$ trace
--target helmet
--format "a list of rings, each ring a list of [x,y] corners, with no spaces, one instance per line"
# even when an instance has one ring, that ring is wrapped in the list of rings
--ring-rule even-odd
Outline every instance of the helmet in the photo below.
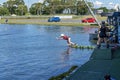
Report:
[[[64,36],[64,34],[61,34],[61,36]]]

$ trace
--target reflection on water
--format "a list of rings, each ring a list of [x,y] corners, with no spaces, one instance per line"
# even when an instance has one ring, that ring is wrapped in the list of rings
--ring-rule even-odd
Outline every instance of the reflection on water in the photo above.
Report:
[[[62,33],[66,34],[71,36],[73,42],[76,42],[77,44],[84,45],[92,45],[92,43],[88,41],[89,39],[89,32],[93,31],[95,29],[93,28],[73,27],[55,26],[51,26],[31,25],[18,25],[0,24],[0,69],[1,74],[0,75],[0,80],[46,80],[50,77],[64,72],[68,70],[71,66],[76,65],[80,66],[90,59],[89,58],[92,52],[92,50],[83,50],[71,48],[67,46],[66,41],[62,40],[59,41],[55,39],[58,36]]]
[[[61,54],[61,59],[64,63],[65,62],[69,60],[69,56],[71,52],[72,51],[70,47],[68,47],[67,50],[66,50],[62,53]]]

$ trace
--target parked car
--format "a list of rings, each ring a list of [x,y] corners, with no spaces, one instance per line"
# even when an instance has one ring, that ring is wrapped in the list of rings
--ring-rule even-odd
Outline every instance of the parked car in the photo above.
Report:
[[[87,19],[83,19],[82,22],[83,23],[88,23],[86,22],[90,23],[94,23],[96,20],[93,18],[85,18]]]
[[[58,17],[50,17],[48,20],[48,22],[60,22],[61,19]]]

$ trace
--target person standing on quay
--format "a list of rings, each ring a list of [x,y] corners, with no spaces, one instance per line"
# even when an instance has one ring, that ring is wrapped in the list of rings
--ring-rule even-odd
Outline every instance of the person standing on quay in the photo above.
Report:
[[[99,31],[98,34],[97,49],[98,48],[102,47],[101,46],[101,42],[104,41],[106,43],[106,47],[109,48],[109,44],[107,40],[107,35],[106,34],[108,31],[108,29],[105,24],[105,21],[102,21],[101,26],[98,31]]]

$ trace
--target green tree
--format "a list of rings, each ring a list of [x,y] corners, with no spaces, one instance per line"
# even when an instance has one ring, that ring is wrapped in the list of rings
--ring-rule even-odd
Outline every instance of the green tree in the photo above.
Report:
[[[77,15],[80,15],[78,14],[82,15],[89,14],[90,13],[88,8],[84,1],[78,1],[77,4]],[[87,3],[92,10],[93,8],[93,4],[91,2],[87,2]]]
[[[9,10],[10,14],[15,14],[19,12],[15,12],[18,11],[18,7],[19,7],[19,5],[24,5],[25,6],[25,4],[23,0],[7,0],[8,1],[3,3],[3,6]],[[24,7],[25,8],[28,6]],[[20,14],[20,13],[19,14]]]
[[[44,16],[45,15],[49,15],[51,10],[50,11],[51,8],[47,6],[44,6],[43,11]]]
[[[87,14],[89,11],[87,7],[84,2],[85,1],[79,0],[44,0],[43,4],[41,4],[36,3],[32,4],[32,5],[30,9],[30,13],[36,15],[36,14],[40,14],[42,11],[42,14],[59,14],[63,13],[64,10],[69,10],[69,14],[77,14],[75,13],[82,14]],[[92,3],[88,2],[88,3],[90,6],[91,8],[93,6]],[[42,5],[42,9],[41,6]]]
[[[77,14],[78,14],[82,15],[87,13],[88,9],[85,3],[83,2],[85,1],[78,1],[77,6]]]
[[[24,0],[15,0],[15,5],[25,5],[25,4]]]
[[[3,3],[3,6],[7,8],[8,8],[9,11],[12,15],[15,11],[14,10],[15,5],[14,7],[14,3],[15,4],[14,0],[8,0],[7,2]]]
[[[45,10],[47,10],[51,12],[49,14],[56,14],[56,12],[58,12],[58,8],[57,7],[60,6],[61,4],[60,4],[60,0],[45,0],[45,3],[44,3],[46,5],[44,8]],[[47,9],[45,9],[46,7]],[[47,4],[47,5],[46,4]],[[49,7],[49,8],[48,7]],[[49,9],[49,10],[48,9]]]
[[[9,12],[7,8],[1,7],[0,8],[0,16],[9,15]]]
[[[42,13],[42,4],[40,3],[36,3],[32,4],[32,5],[30,9],[30,13],[36,15],[41,15]]]
[[[109,9],[109,12],[115,12],[117,10],[113,9]]]
[[[21,15],[25,15],[27,12],[27,6],[25,5],[18,5],[18,7],[16,11],[16,14]]]
[[[51,14],[57,14],[61,12],[61,8],[63,11],[63,8],[60,0],[52,0],[49,6],[51,8],[50,13]]]
[[[38,14],[36,15],[45,14],[54,14],[62,12],[64,8],[61,4],[61,0],[46,0],[42,3],[36,3],[32,4],[32,5],[30,9],[30,13],[33,14]]]
[[[108,12],[109,10],[105,7],[100,7],[99,10],[103,10],[103,12]]]

